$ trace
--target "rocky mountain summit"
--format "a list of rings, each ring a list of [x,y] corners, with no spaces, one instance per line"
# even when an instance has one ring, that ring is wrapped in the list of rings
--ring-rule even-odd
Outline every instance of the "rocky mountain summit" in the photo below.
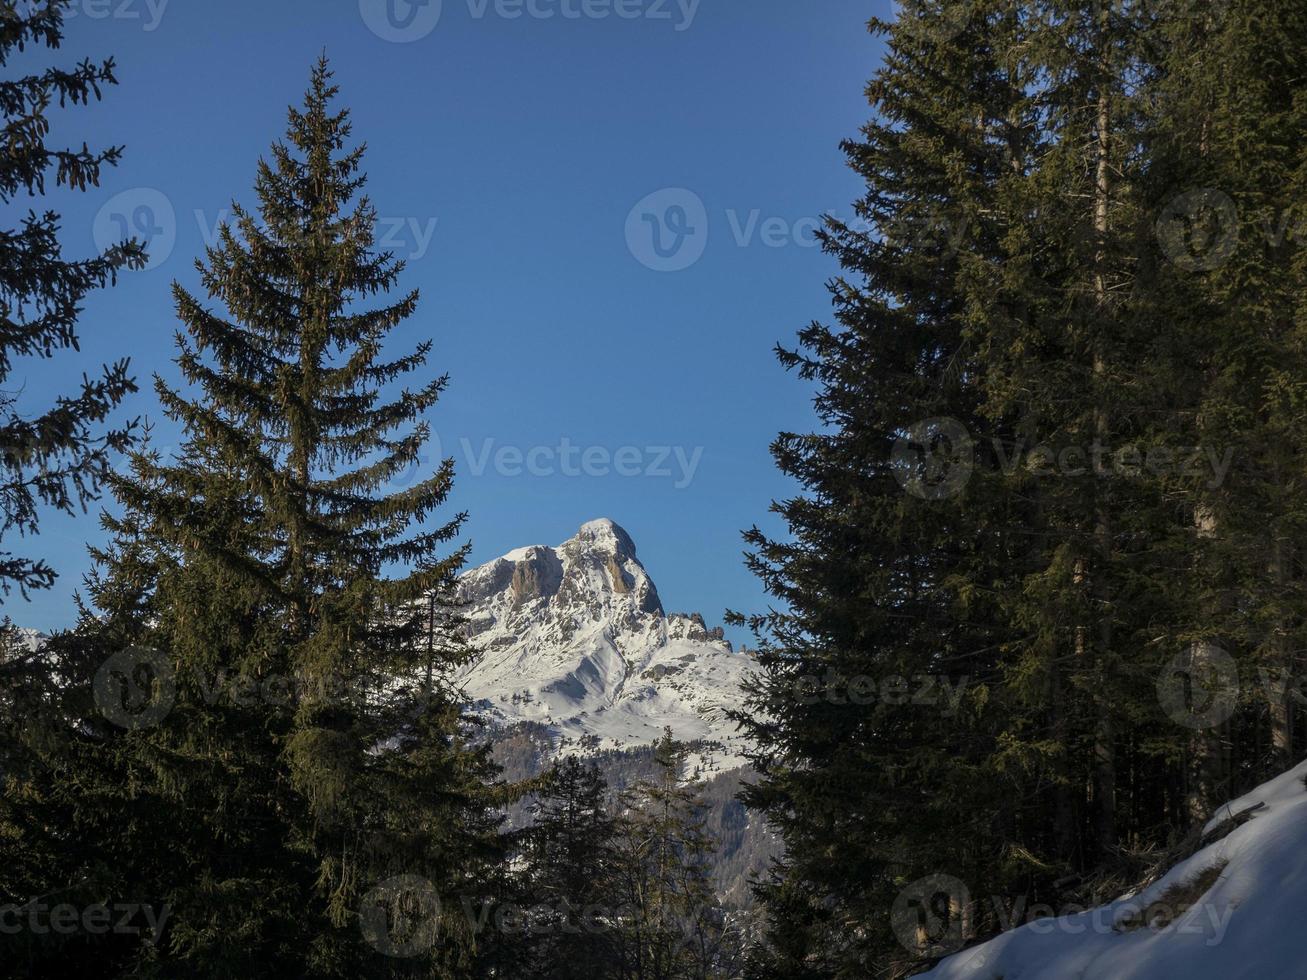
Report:
[[[573,743],[597,749],[619,750],[652,743],[669,726],[678,739],[711,747],[700,762],[706,771],[723,771],[743,765],[739,735],[726,712],[743,706],[743,684],[758,668],[750,653],[735,651],[719,629],[710,629],[699,614],[667,613],[628,533],[609,519],[585,523],[576,536],[556,547],[535,546],[519,549],[466,573],[461,581],[471,639],[481,655],[457,678],[478,710],[499,728],[530,722],[547,728],[562,746]]]

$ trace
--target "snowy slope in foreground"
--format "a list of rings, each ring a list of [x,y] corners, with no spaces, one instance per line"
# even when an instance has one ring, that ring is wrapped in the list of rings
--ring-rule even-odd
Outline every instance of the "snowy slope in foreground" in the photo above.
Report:
[[[630,535],[610,520],[597,520],[584,525],[575,537],[559,546],[521,548],[464,574],[462,584],[472,643],[482,654],[457,678],[476,708],[502,727],[528,721],[546,725],[560,742],[577,743],[586,736],[594,748],[621,749],[653,743],[668,725],[680,741],[712,741],[720,746],[704,769],[722,771],[744,765],[739,736],[726,711],[743,706],[742,683],[758,669],[750,654],[734,651],[719,630],[709,630],[699,615],[665,614],[655,587],[638,558]]]
[[[1304,935],[1307,893],[1307,763],[1303,764],[1221,809],[1206,830],[1210,834],[1227,821],[1262,804],[1247,822],[1192,856],[1140,894],[1095,911],[1062,918],[1051,924],[1031,923],[944,960],[924,976],[936,980],[1277,980],[1307,979],[1307,939]],[[1111,927],[1154,901],[1167,902],[1168,891],[1219,870],[1219,876],[1199,902],[1165,928],[1114,931]],[[1095,915],[1109,927],[1095,927]]]

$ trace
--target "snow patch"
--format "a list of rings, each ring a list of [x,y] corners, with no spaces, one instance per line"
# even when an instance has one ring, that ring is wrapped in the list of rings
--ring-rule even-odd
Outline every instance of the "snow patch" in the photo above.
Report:
[[[1206,829],[1210,833],[1241,813],[1250,819],[1180,863],[1143,891],[1087,913],[1033,922],[945,959],[922,977],[937,980],[1168,980],[1289,980],[1307,977],[1301,924],[1307,897],[1307,762],[1220,808]],[[1208,878],[1215,878],[1205,894],[1164,928],[1125,926],[1151,904]]]

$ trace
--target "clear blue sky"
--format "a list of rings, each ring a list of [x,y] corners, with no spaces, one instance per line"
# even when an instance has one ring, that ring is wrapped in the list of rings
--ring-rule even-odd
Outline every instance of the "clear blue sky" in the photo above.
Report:
[[[397,343],[435,340],[433,363],[453,384],[430,420],[460,473],[454,506],[469,511],[475,562],[529,543],[559,543],[590,518],[609,516],[629,530],[669,609],[700,609],[713,623],[726,607],[759,610],[767,600],[742,566],[740,528],[769,521],[768,503],[792,489],[773,469],[767,448],[777,431],[812,426],[809,392],[776,364],[771,347],[831,310],[824,283],[837,269],[811,242],[812,223],[823,211],[847,216],[859,188],[837,147],[869,114],[862,91],[881,54],[864,23],[888,12],[888,0],[446,0],[413,7],[403,0],[76,0],[63,57],[116,57],[122,83],[100,105],[61,113],[55,138],[126,144],[125,162],[89,195],[55,194],[69,252],[85,255],[124,226],[151,233],[156,266],[91,299],[84,316],[82,353],[15,372],[34,395],[104,361],[129,355],[142,385],[131,412],[161,421],[149,380],[153,371],[173,380],[171,280],[197,287],[193,262],[233,198],[249,204],[256,160],[284,130],[286,105],[300,101],[314,57],[326,49],[368,155],[370,192],[391,242],[410,261],[404,284],[422,289],[421,313],[398,331]],[[40,539],[13,544],[45,554],[62,575],[56,589],[4,605],[18,623],[47,629],[67,625],[98,525],[92,516],[46,518]],[[158,441],[168,446],[176,434],[163,422]]]

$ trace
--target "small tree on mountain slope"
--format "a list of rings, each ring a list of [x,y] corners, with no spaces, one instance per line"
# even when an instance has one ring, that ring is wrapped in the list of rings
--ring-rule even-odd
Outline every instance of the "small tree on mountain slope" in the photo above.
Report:
[[[702,804],[693,787],[681,783],[685,751],[668,730],[654,748],[658,772],[654,779],[641,781],[621,795],[615,847],[614,874],[616,977],[622,980],[707,980],[721,975],[717,968],[723,953],[724,923],[714,900],[707,863],[715,846],[703,829]]]

